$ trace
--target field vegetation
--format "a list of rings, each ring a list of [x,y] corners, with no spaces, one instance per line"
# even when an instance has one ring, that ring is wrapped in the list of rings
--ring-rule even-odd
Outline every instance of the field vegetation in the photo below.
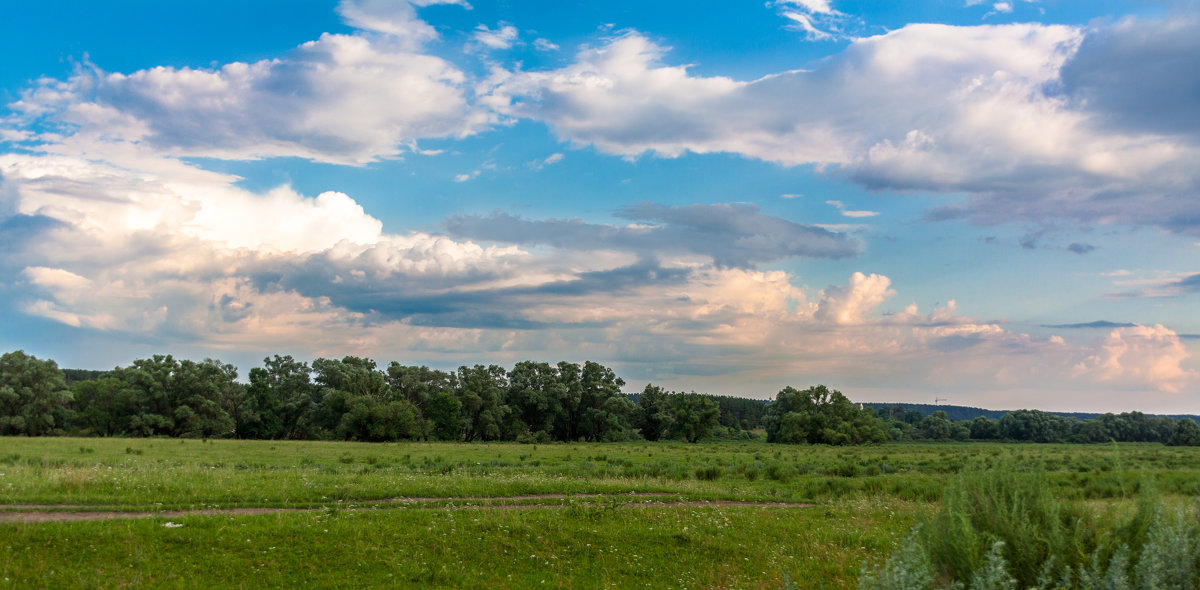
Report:
[[[103,586],[232,587],[261,585],[491,587],[816,588],[850,588],[878,581],[869,570],[907,546],[922,557],[907,567],[939,584],[972,579],[997,540],[1012,542],[1030,531],[1015,525],[1007,537],[981,522],[965,528],[949,514],[987,514],[968,503],[982,497],[1012,497],[1022,506],[1053,506],[1028,519],[1012,506],[995,506],[991,512],[1027,525],[1048,514],[1065,524],[1058,537],[1076,540],[1063,567],[1106,573],[1122,545],[1132,573],[1148,536],[1127,533],[1131,522],[1161,513],[1175,522],[1195,522],[1190,512],[1178,514],[1200,490],[1198,449],[1155,444],[1043,445],[991,443],[893,443],[872,446],[774,445],[762,441],[582,443],[505,443],[256,441],[150,438],[9,437],[0,440],[0,577],[11,587]],[[946,558],[946,546],[970,549]],[[1083,534],[1070,528],[1071,522],[1088,524]],[[1056,553],[1040,549],[1030,563]]]

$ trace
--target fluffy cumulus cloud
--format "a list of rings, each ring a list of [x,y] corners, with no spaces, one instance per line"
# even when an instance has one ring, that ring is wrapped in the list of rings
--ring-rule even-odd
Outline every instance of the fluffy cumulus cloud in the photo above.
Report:
[[[810,70],[787,71],[750,81],[692,75],[686,67],[665,64],[666,48],[633,31],[578,52],[575,63],[553,71],[515,73],[498,83],[495,93],[509,115],[544,120],[563,140],[623,156],[729,152],[787,165],[822,165],[873,189],[926,190],[969,194],[966,203],[932,212],[931,218],[968,217],[987,223],[1064,218],[1087,223],[1148,224],[1186,232],[1200,231],[1197,201],[1189,197],[1200,185],[1194,165],[1200,154],[1190,122],[1195,118],[1192,92],[1200,26],[1194,21],[1128,21],[1095,30],[1040,24],[965,27],[931,24],[910,25],[887,34],[853,40],[849,47]]]
[[[63,155],[9,155],[0,159],[8,227],[20,226],[20,237],[0,260],[23,313],[104,334],[154,334],[165,343],[203,342],[218,354],[221,349],[294,350],[299,346],[311,354],[421,355],[450,362],[509,361],[570,353],[609,362],[631,377],[684,385],[698,376],[711,375],[713,389],[750,394],[810,375],[860,387],[882,386],[899,375],[911,382],[961,386],[981,379],[1011,385],[1032,374],[1067,375],[1077,382],[1169,390],[1183,388],[1195,378],[1176,337],[1160,328],[1147,332],[1120,331],[1096,346],[1068,346],[1061,339],[1033,337],[961,314],[953,304],[921,314],[915,305],[888,310],[898,291],[884,274],[853,273],[846,283],[814,291],[798,286],[800,277],[756,266],[786,257],[848,255],[857,246],[843,236],[765,215],[748,206],[700,205],[679,208],[643,203],[617,212],[634,223],[616,226],[502,216],[450,218],[445,233],[390,233],[348,195],[332,192],[310,197],[284,187],[257,193],[236,187],[233,178],[148,156],[137,169]]]
[[[1098,353],[1090,356],[1076,367],[1077,373],[1092,374],[1104,381],[1119,380],[1148,381],[1156,385],[1163,392],[1176,393],[1198,377],[1197,372],[1185,368],[1182,364],[1189,356],[1178,335],[1173,331],[1161,325],[1139,326],[1113,328],[1104,341]]]
[[[464,135],[485,127],[490,117],[470,104],[464,72],[445,60],[421,52],[421,44],[437,35],[430,26],[415,18],[413,7],[405,2],[345,2],[340,9],[347,21],[374,33],[357,35],[326,34],[278,58],[249,63],[232,63],[213,69],[157,67],[125,74],[105,72],[96,67],[83,67],[67,82],[47,80],[10,106],[28,119],[38,119],[70,130],[76,142],[88,137],[108,142],[133,142],[173,155],[238,159],[291,156],[326,162],[356,164],[397,155],[420,139]]]

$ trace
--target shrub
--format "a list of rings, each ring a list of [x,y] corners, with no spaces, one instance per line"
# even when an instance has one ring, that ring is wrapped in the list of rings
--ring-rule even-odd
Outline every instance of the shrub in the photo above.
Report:
[[[1078,504],[1056,500],[1042,471],[1021,472],[1011,463],[1002,463],[990,470],[963,474],[945,493],[942,509],[909,537],[881,569],[862,573],[858,588],[870,590],[888,588],[933,588],[936,580],[945,589],[990,590],[1057,590],[1061,589],[1152,590],[1196,588],[1200,571],[1200,525],[1195,514],[1180,512],[1167,513],[1152,486],[1142,482],[1136,509],[1123,519],[1111,513],[1099,519]],[[1096,522],[1114,523],[1102,531],[1093,527]]]

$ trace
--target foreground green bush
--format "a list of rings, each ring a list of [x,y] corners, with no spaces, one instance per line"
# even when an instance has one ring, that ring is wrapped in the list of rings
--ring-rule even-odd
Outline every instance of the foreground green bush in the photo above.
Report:
[[[1010,462],[988,470],[964,473],[947,489],[941,510],[911,534],[886,563],[876,569],[864,571],[857,586],[862,590],[926,590],[934,588],[981,590],[1073,590],[1158,590],[1196,588],[1200,569],[1200,521],[1195,513],[1170,509],[1145,485],[1135,508],[1123,515],[1114,508],[1100,515],[1080,503],[1058,500],[1042,470],[1022,470]]]

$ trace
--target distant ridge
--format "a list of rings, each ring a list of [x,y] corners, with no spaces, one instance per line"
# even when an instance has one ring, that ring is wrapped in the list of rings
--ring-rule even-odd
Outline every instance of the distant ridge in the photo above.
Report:
[[[877,410],[898,406],[902,407],[907,410],[917,411],[926,416],[938,411],[944,411],[951,420],[972,420],[980,415],[990,419],[998,420],[1011,410],[993,410],[964,406],[906,403],[901,402],[887,403],[863,402],[863,407],[871,407]],[[1059,412],[1049,411],[1045,413],[1066,417],[1072,417],[1084,420],[1094,419],[1106,413],[1074,412]],[[1181,414],[1145,414],[1150,417],[1165,416],[1178,419],[1187,418],[1200,422],[1200,416]]]

